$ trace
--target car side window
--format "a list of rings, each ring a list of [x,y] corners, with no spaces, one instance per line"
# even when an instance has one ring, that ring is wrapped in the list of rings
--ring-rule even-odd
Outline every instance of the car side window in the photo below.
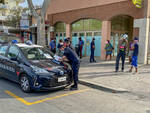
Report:
[[[9,49],[8,54],[8,58],[11,58],[9,59],[13,58],[17,58],[19,55],[20,57],[19,52],[19,51],[17,47],[13,46],[12,45]]]
[[[0,48],[0,55],[1,55],[5,56],[8,46],[6,45],[2,46]]]

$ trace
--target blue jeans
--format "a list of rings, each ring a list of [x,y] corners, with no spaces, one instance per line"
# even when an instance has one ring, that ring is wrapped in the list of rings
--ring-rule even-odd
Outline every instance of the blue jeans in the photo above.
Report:
[[[121,57],[122,63],[122,70],[124,70],[125,57],[126,53],[125,55],[125,52],[120,51],[117,56],[116,61],[116,71],[120,70],[119,69],[119,63]]]

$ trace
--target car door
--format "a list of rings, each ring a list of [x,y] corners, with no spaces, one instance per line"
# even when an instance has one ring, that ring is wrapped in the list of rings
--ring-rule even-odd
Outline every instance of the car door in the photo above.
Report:
[[[7,70],[5,70],[6,65],[5,64],[7,60],[6,54],[8,47],[8,45],[1,45],[0,48],[0,76],[6,77],[7,78],[8,77]]]
[[[8,49],[7,58],[8,58],[7,65],[8,70],[6,71],[8,71],[9,79],[10,79],[17,82],[18,80],[18,78],[19,74],[18,76],[19,72],[20,66],[19,67],[20,63],[19,60],[16,59],[22,59],[20,57],[20,55],[21,57],[20,52],[17,46],[13,45],[9,47],[11,48]]]

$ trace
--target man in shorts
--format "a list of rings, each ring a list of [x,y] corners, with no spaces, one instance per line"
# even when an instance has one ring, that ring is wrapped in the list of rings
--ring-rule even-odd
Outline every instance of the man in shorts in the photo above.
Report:
[[[131,70],[130,68],[129,72],[132,72],[133,67],[135,67],[135,73],[139,72],[138,71],[138,54],[139,50],[138,39],[136,36],[134,39],[133,53],[132,57]]]

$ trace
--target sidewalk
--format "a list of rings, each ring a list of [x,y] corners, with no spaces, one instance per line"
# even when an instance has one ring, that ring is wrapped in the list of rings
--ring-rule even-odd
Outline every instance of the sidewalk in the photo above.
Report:
[[[80,83],[91,86],[92,87],[100,88],[102,90],[109,91],[114,92],[112,91],[123,92],[138,92],[149,93],[150,95],[150,65],[143,65],[139,66],[139,74],[129,73],[128,70],[130,69],[130,65],[127,63],[126,63],[124,72],[120,72],[116,73],[115,70],[115,60],[111,61],[98,61],[95,63],[89,63],[89,62],[86,57],[85,59],[82,60],[81,65],[79,76]]]

